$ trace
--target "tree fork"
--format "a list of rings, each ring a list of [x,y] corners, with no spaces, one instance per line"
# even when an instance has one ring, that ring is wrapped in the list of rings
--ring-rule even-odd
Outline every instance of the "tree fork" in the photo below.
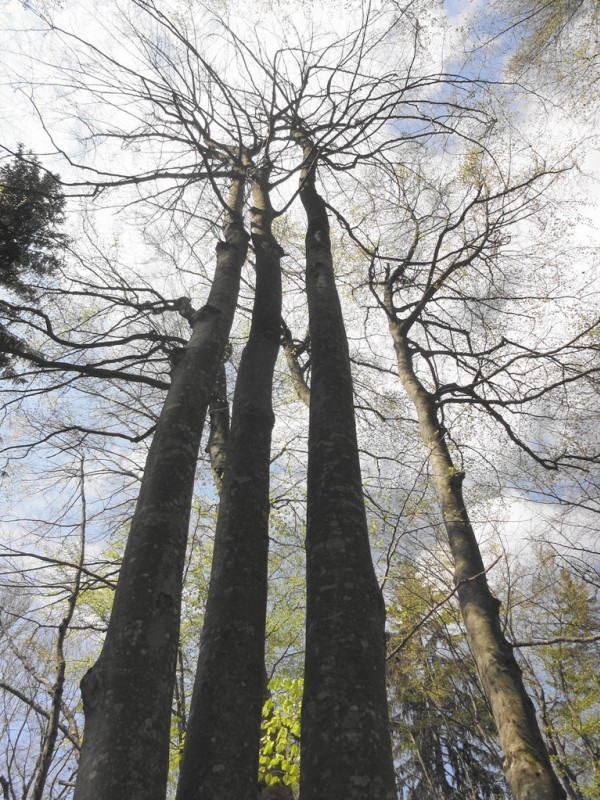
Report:
[[[224,227],[225,246],[217,246],[217,267],[206,307],[219,313],[198,313],[191,320],[192,334],[177,363],[149,451],[123,560],[106,637],[99,659],[83,678],[81,685],[86,725],[74,796],[76,800],[164,800],[168,769],[171,707],[175,677],[183,571],[197,458],[207,408],[229,335],[237,301],[241,270],[247,254],[248,237],[241,219],[244,179],[238,176],[232,180]]]
[[[372,563],[364,503],[354,417],[353,390],[347,339],[334,277],[327,210],[315,187],[315,156],[310,142],[301,135],[295,137],[303,149],[304,163],[300,178],[300,197],[307,215],[306,250],[306,278],[311,344],[312,371],[310,397],[307,514],[307,621],[304,694],[302,713],[302,748],[300,793],[303,800],[390,800],[397,798],[390,740],[385,679],[384,603]]]
[[[281,250],[271,232],[273,213],[270,203],[267,170],[258,170],[252,189],[252,238],[256,267],[256,289],[250,334],[242,355],[235,390],[215,540],[213,562],[203,631],[176,800],[256,800],[258,793],[258,762],[265,673],[264,656],[268,566],[269,479],[271,436],[274,419],[272,407],[272,379],[280,341],[281,297]]]
[[[416,410],[422,438],[428,449],[433,481],[440,505],[454,562],[454,576],[460,608],[483,688],[490,703],[504,755],[503,768],[515,800],[566,800],[565,792],[552,767],[545,742],[540,731],[533,704],[527,693],[522,680],[522,672],[514,657],[513,649],[502,633],[499,611],[500,604],[490,591],[480,550],[465,505],[462,490],[464,474],[456,469],[446,442],[433,397],[424,387],[414,372],[406,332],[401,322],[391,318],[389,325],[394,344],[400,380]]]

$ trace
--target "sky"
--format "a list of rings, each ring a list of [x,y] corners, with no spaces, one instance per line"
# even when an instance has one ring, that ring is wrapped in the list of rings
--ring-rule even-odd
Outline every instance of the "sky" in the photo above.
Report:
[[[77,173],[59,156],[55,155],[48,134],[43,128],[32,101],[51,119],[50,135],[64,141],[75,158],[83,157],[83,146],[77,140],[86,126],[66,116],[61,107],[68,107],[72,89],[59,85],[60,72],[53,71],[54,89],[45,86],[50,71],[43,61],[49,60],[57,64],[74,62],[68,48],[56,49],[49,34],[43,34],[34,15],[17,0],[5,0],[2,4],[4,27],[0,35],[0,48],[4,70],[0,85],[0,106],[11,111],[0,118],[0,145],[10,150],[20,141],[37,153],[48,168],[59,171],[65,180],[77,180]],[[595,128],[588,120],[578,119],[576,113],[566,114],[564,108],[539,98],[528,98],[522,93],[512,108],[522,133],[521,152],[546,151],[564,152],[575,142],[579,142],[574,154],[579,166],[562,185],[555,199],[558,221],[566,203],[561,194],[567,194],[569,204],[575,199],[582,201],[575,221],[564,223],[571,226],[569,233],[575,250],[599,245],[600,163]],[[445,18],[432,14],[434,24],[427,30],[432,50],[437,57],[428,67],[433,71],[441,66],[444,54],[450,54],[460,43],[465,53],[471,45],[472,18],[485,9],[485,4],[452,0],[444,4]],[[116,45],[108,30],[111,21],[113,5],[100,6],[91,0],[81,0],[74,3],[64,2],[56,17],[75,25],[76,32],[97,37],[99,41],[110,42],[111,54],[133,63],[128,40]],[[124,223],[126,218],[118,203],[98,204],[96,214],[101,232],[107,238],[120,235],[122,247],[136,258],[142,245],[136,235],[130,236]],[[114,148],[89,152],[89,163],[100,169],[117,166],[124,172],[143,162],[143,153],[116,153]],[[311,6],[316,36],[323,36],[323,29],[332,25],[338,30],[341,21],[350,29],[355,22],[355,16],[342,14],[339,4],[324,4]],[[287,30],[307,25],[306,5],[300,13],[293,3],[285,4]],[[470,69],[484,69],[488,72],[499,67],[501,57],[480,51]],[[530,500],[525,493],[512,492],[506,499],[514,498],[516,519]],[[128,109],[123,97],[115,99],[118,116],[126,115]],[[277,43],[276,36],[265,36],[265,49],[275,51]],[[91,121],[96,111],[91,104],[85,111]],[[217,49],[216,36],[207,43],[207,48]],[[561,236],[561,231],[551,229],[552,235]],[[331,7],[336,7],[336,15],[332,17]],[[35,85],[35,92],[31,92],[30,81]],[[577,254],[572,265],[577,268]]]

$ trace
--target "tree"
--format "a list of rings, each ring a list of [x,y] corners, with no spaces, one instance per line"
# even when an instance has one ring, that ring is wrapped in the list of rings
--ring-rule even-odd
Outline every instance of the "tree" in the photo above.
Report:
[[[503,263],[510,224],[522,223],[541,195],[549,171],[535,164],[524,177],[492,188],[481,161],[503,159],[490,134],[493,123],[479,102],[485,87],[426,63],[413,7],[400,12],[393,3],[349,22],[346,34],[307,35],[294,20],[282,20],[277,41],[199,8],[193,19],[139,0],[120,18],[109,47],[101,39],[88,43],[56,22],[47,27],[76,53],[70,65],[60,58],[60,83],[70,82],[71,96],[90,109],[84,125],[111,169],[82,159],[83,176],[71,182],[102,199],[134,197],[164,271],[133,281],[106,256],[99,270],[80,259],[81,272],[43,312],[17,302],[3,305],[4,317],[23,334],[13,351],[30,386],[15,398],[26,422],[30,402],[40,391],[81,387],[80,414],[103,410],[92,422],[37,421],[34,440],[64,454],[74,437],[83,439],[99,460],[103,443],[122,439],[123,460],[134,476],[127,497],[114,496],[114,504],[126,510],[136,482],[145,438],[153,434],[103,651],[83,684],[87,721],[76,796],[165,797],[171,733],[182,743],[189,682],[177,637],[191,506],[204,414],[213,399],[211,457],[222,484],[213,576],[181,773],[180,798],[207,792],[251,796],[256,790],[263,675],[267,513],[286,503],[292,521],[303,515],[302,474],[308,457],[307,533],[308,589],[306,675],[302,722],[302,794],[335,797],[396,797],[387,719],[384,673],[384,603],[372,561],[385,551],[390,583],[399,530],[425,508],[415,501],[413,515],[387,491],[409,486],[426,495],[421,453],[427,451],[457,558],[456,589],[464,610],[482,613],[497,639],[550,784],[547,756],[505,640],[460,487],[463,471],[447,438],[461,432],[458,404],[486,412],[506,438],[540,466],[571,468],[584,450],[548,454],[514,423],[514,409],[554,401],[557,391],[594,379],[595,369],[581,366],[595,321],[566,345],[541,351],[504,336],[498,343],[488,328],[472,334],[473,320],[487,321],[506,299]],[[279,250],[275,234],[284,246],[284,345],[296,387],[311,404],[307,454],[302,424],[284,408],[281,376],[275,375],[275,463],[269,468],[272,374],[279,340]],[[390,322],[406,387],[420,406],[425,447],[416,445],[412,415],[390,383],[390,356],[381,356],[382,329],[363,296],[369,264],[371,285]],[[224,241],[217,246],[216,271],[207,305],[197,313],[187,298],[167,299],[187,268],[207,285],[205,244],[222,224]],[[416,152],[426,144],[438,177],[449,169],[447,153],[462,153],[462,197],[448,184],[433,203],[435,180],[408,198],[412,177],[421,173]],[[224,369],[230,386],[237,376],[226,460],[222,461],[223,439]],[[76,321],[54,307],[74,293],[94,306]],[[234,331],[231,360],[223,367],[241,275],[247,285]],[[185,265],[168,250],[171,231],[176,251],[184,233],[193,255]],[[251,256],[257,273],[242,272],[247,246],[246,219],[252,223]],[[478,664],[490,696],[499,694],[479,649]],[[474,771],[473,757],[453,751],[453,769]],[[177,730],[170,726],[171,699],[177,672]],[[176,314],[192,327],[191,340],[172,322]],[[122,169],[112,142],[131,149]],[[417,710],[424,720],[434,712],[427,700]],[[295,340],[290,331],[306,330],[306,305],[310,335]],[[428,740],[443,762],[440,736]],[[20,440],[16,452],[27,453],[32,440]],[[329,227],[330,215],[342,225],[338,236]],[[294,215],[300,198],[307,222]],[[74,164],[69,144],[57,147]],[[299,288],[304,261],[307,288]],[[506,397],[510,386],[528,387]],[[465,541],[471,558],[461,561]],[[503,733],[509,756],[513,741]],[[365,514],[364,484],[371,514]]]
[[[595,797],[598,790],[598,766],[600,762],[597,744],[600,725],[600,704],[598,676],[598,627],[599,611],[597,594],[587,583],[565,567],[549,547],[540,546],[533,556],[532,563],[521,567],[520,573],[515,574],[512,606],[509,611],[510,634],[524,664],[524,677],[538,706],[543,727],[556,768],[569,798],[576,800]]]
[[[432,571],[431,556],[419,564],[408,561],[400,565],[394,584],[395,598],[388,605],[388,627],[391,632],[388,645],[388,680],[391,699],[392,732],[398,779],[403,798],[438,797],[448,800],[459,797],[488,798],[505,797],[507,790],[502,773],[501,757],[493,738],[493,721],[484,696],[476,680],[476,667],[460,622],[460,612],[443,579],[452,580],[446,554],[439,551],[437,564]]]
[[[570,70],[577,69],[577,61],[593,61],[596,57],[592,49],[594,45],[582,28],[586,24],[598,24],[598,3],[594,0],[587,2],[583,0],[561,0],[552,3],[515,3],[511,9],[512,16],[511,25],[516,28],[521,37],[518,50],[512,61],[511,68],[518,70],[533,66],[540,66],[549,50],[554,52],[550,57],[566,78]]]
[[[274,421],[271,398],[273,373],[279,349],[281,309],[281,248],[272,234],[273,213],[269,196],[269,169],[258,167],[253,181],[252,242],[255,256],[256,284],[252,323],[238,371],[215,538],[212,572],[178,787],[179,798],[222,797],[252,798],[256,796],[261,716],[265,686],[264,658],[268,571],[269,480],[271,433]]]
[[[322,797],[324,780],[332,797],[361,798],[367,791],[370,797],[391,800],[395,795],[385,688],[384,604],[371,561],[354,418],[352,383],[345,330],[335,283],[326,206],[315,185],[318,161],[313,144],[301,129],[294,131],[303,154],[300,195],[307,217],[306,244],[306,285],[311,337],[311,386],[307,494],[307,625],[302,726],[303,746],[300,786],[303,798]]]
[[[61,261],[60,251],[66,243],[66,236],[57,229],[63,221],[65,198],[58,176],[42,170],[38,161],[31,153],[27,154],[20,144],[12,161],[0,167],[0,285],[21,298],[31,300],[36,296],[35,287],[30,284],[31,280],[54,272],[60,267]]]
[[[151,741],[160,720],[163,741],[165,737],[164,719],[167,717],[166,706],[161,709],[155,698],[157,689],[156,685],[151,689],[150,684],[134,684],[136,674],[142,667],[142,661],[138,662],[138,667],[123,679],[118,705],[123,709],[122,716],[127,716],[127,708],[135,704],[135,694],[139,696],[140,706],[131,712],[131,723],[136,718],[142,717],[147,720],[156,720],[157,725],[148,723],[149,732],[146,751],[142,737],[134,737],[132,729],[126,730],[126,726],[119,723],[119,732],[95,733],[96,728],[102,731],[105,724],[107,732],[113,723],[107,720],[98,726],[98,717],[102,716],[99,712],[105,708],[94,707],[94,694],[98,693],[96,686],[99,680],[102,685],[103,672],[112,664],[120,669],[125,665],[123,654],[113,657],[109,656],[113,640],[122,641],[123,633],[135,622],[137,631],[139,626],[140,637],[136,636],[135,649],[139,651],[137,656],[144,656],[143,661],[147,661],[148,648],[144,633],[145,627],[139,623],[141,606],[147,611],[153,605],[145,597],[137,596],[129,590],[126,595],[124,590],[117,590],[114,607],[104,648],[97,665],[92,670],[84,682],[84,697],[86,701],[86,711],[88,732],[85,742],[78,779],[78,787],[85,787],[92,773],[104,791],[114,792],[119,781],[118,775],[125,769],[125,762],[128,761],[128,777],[119,783],[121,792],[126,784],[139,790],[141,778],[137,775],[132,760],[132,747],[136,752],[136,760],[139,764],[149,758],[149,754],[154,748],[155,742]],[[395,105],[391,100],[397,93],[391,74],[384,83],[369,77],[360,88],[363,97],[351,116],[343,123],[345,132],[341,143],[334,142],[329,144],[327,157],[330,162],[337,156],[342,159],[352,155],[352,149],[356,150],[358,157],[362,157],[360,153],[361,140],[356,140],[353,129],[358,125],[363,127],[372,126],[376,128],[395,113]],[[145,45],[156,49],[156,56],[150,65],[160,80],[153,79],[148,93],[148,83],[144,85],[143,101],[162,107],[165,92],[170,95],[169,108],[173,108],[180,120],[181,130],[186,131],[186,136],[192,130],[192,144],[196,146],[195,131],[197,123],[188,122],[188,115],[196,113],[189,94],[190,84],[183,82],[183,87],[188,94],[173,93],[172,83],[175,76],[177,81],[182,77],[174,71],[175,63],[168,47],[164,47],[159,36],[158,41],[152,38],[144,39]],[[243,113],[239,111],[242,107],[239,103],[231,101],[231,92],[226,83],[219,79],[214,70],[208,66],[193,44],[183,38],[181,31],[154,6],[147,3],[138,4],[162,30],[166,34],[170,36],[190,54],[204,69],[208,69],[213,78],[217,78],[218,91],[224,96],[229,113],[234,112],[234,117],[239,123],[249,128],[249,134],[254,137],[254,148],[263,146],[260,138],[256,142],[257,130],[255,120],[251,113],[252,107],[249,103]],[[374,644],[378,641],[378,684],[374,685],[373,690],[377,699],[374,704],[377,708],[372,725],[377,731],[378,741],[387,737],[385,722],[385,697],[383,673],[383,659],[382,604],[372,572],[366,578],[373,584],[370,590],[377,610],[364,618],[365,635],[374,636]],[[136,541],[146,542],[144,552],[149,553],[147,545],[149,530],[142,525],[138,525],[136,516],[129,538],[122,569],[120,585],[124,585],[130,589],[138,578],[147,588],[156,591],[157,582],[166,580],[164,565],[154,564],[159,567],[155,577],[147,564],[142,563],[136,552]],[[203,142],[201,149],[205,155],[217,160],[225,158],[230,169],[237,151],[237,158],[243,162],[243,155],[239,144],[231,145],[217,145],[209,133],[208,123],[201,135]],[[169,552],[179,555],[179,562],[172,570],[176,583],[166,592],[159,593],[173,600],[168,604],[174,608],[174,615],[165,626],[165,634],[171,638],[178,607],[177,575],[181,573],[182,559],[182,549],[177,545],[169,548]],[[151,471],[155,457],[159,463],[168,463],[160,435],[162,419],[158,422],[149,456],[146,474]],[[346,59],[357,56],[357,70],[363,55],[358,46],[363,34],[353,32],[347,41],[343,41],[339,48]],[[289,130],[290,118],[288,103],[284,96],[284,110],[275,109],[269,122],[274,122],[277,134],[281,128]],[[314,116],[312,96],[301,87],[298,94],[298,102],[307,106],[308,126],[312,131],[316,122],[309,117]],[[108,766],[108,749],[106,760],[102,752],[104,746],[119,752],[119,737],[122,737],[123,749],[118,757],[111,757],[111,771],[109,776],[107,767],[103,775],[97,764],[103,759]],[[159,773],[160,765],[157,761],[153,763],[154,774],[145,774],[146,788],[151,782],[155,791],[160,794],[162,779]],[[377,790],[389,795],[393,781],[389,748],[387,756],[384,749],[381,756],[388,764],[387,777],[383,779],[384,786]],[[186,365],[185,356],[183,363],[175,368],[174,380],[170,388],[165,408],[169,409],[171,402],[170,398],[177,390],[176,384]],[[158,486],[146,489],[143,481],[138,510],[143,508],[143,501],[147,494],[159,500]],[[164,673],[173,672],[173,659],[168,657],[161,651],[156,661],[164,668]],[[359,680],[355,675],[351,678],[360,685],[361,691],[366,691],[367,687],[364,674]],[[172,490],[163,474],[159,482],[162,489],[166,489],[169,495]],[[146,714],[142,711],[143,703],[149,703],[153,697],[153,711]],[[363,522],[363,539],[361,558],[367,545],[365,523]],[[164,134],[172,137],[172,122],[167,112],[168,126]],[[285,165],[286,149],[284,144],[278,159]],[[362,736],[370,737],[369,728],[364,726],[364,719],[359,727],[363,727]],[[359,492],[359,475],[354,475],[355,492]],[[247,101],[253,98],[252,90],[241,94]],[[214,123],[219,116],[210,111],[210,123]],[[129,563],[136,563],[136,571],[130,574]],[[165,681],[162,695],[166,698],[169,690]],[[331,90],[326,89],[327,104],[332,105],[332,98],[327,97]],[[125,72],[139,80],[139,76],[134,76],[130,68],[126,67]],[[139,137],[155,135],[153,131],[141,133]],[[348,776],[340,772],[340,781],[347,781]],[[342,590],[339,578],[336,583],[338,593]],[[335,113],[341,118],[347,115],[346,111]],[[367,775],[358,775],[359,781],[367,780]],[[158,678],[159,670],[152,670],[154,678]],[[381,777],[375,772],[374,782],[380,781]],[[284,176],[290,171],[279,166]],[[349,443],[350,450],[356,450],[356,444]],[[373,96],[373,87],[382,85]],[[94,767],[88,765],[92,757],[95,761]],[[128,178],[121,181],[125,183],[135,180]],[[177,177],[177,172],[171,172],[170,177]],[[124,755],[127,746],[130,750],[129,755]],[[90,788],[89,791],[98,792],[99,788]],[[121,766],[117,766],[118,758],[122,759]],[[78,788],[79,795],[87,790]],[[351,399],[347,391],[346,404]],[[211,301],[207,310],[215,306]],[[357,453],[353,457],[357,467]],[[142,573],[137,572],[137,567],[141,567]],[[216,172],[211,174],[214,182]],[[268,71],[263,66],[263,70],[268,76]],[[341,346],[344,340],[338,337]],[[346,415],[352,412],[347,407]],[[317,116],[321,116],[321,112],[317,109]],[[294,115],[298,115],[298,110],[294,109]],[[196,323],[196,318],[192,316],[192,321]],[[130,615],[132,622],[126,621]],[[112,701],[105,706],[110,708]],[[187,761],[184,757],[184,770]],[[115,59],[109,59],[113,65]],[[276,96],[278,104],[281,99]],[[194,430],[200,431],[198,425]],[[143,647],[138,639],[144,642]],[[337,497],[336,504],[341,501]]]
[[[30,625],[37,596],[26,566],[27,554],[21,554],[19,571],[4,572],[10,576],[3,588],[0,623],[2,638],[2,686],[5,696],[2,738],[6,745],[4,787],[6,797],[41,798],[53,794],[59,796],[72,786],[73,774],[81,743],[81,733],[77,710],[79,695],[70,677],[74,657],[82,658],[82,642],[77,631],[78,611],[82,596],[96,580],[94,573],[84,566],[87,528],[89,520],[86,492],[86,472],[84,459],[74,454],[72,462],[65,466],[65,475],[71,479],[73,493],[72,502],[59,520],[62,526],[73,531],[75,540],[72,552],[64,552],[61,560],[48,559],[38,561],[34,569],[43,572],[54,589],[51,603],[58,613],[56,629],[50,625]],[[19,603],[10,602],[8,587],[12,583],[18,587]],[[6,550],[2,558],[6,564]]]
[[[513,0],[509,3],[490,3],[489,13],[475,22],[476,41],[472,54],[474,62],[480,62],[482,50],[492,59],[504,56],[509,78],[528,86],[542,97],[570,105],[572,113],[580,119],[593,116],[599,78],[597,37],[600,9],[597,0]]]
[[[155,430],[126,547],[107,634],[100,657],[82,681],[86,731],[78,772],[76,794],[77,799],[107,797],[164,797],[167,778],[171,704],[174,684],[183,572],[196,461],[207,408],[228,337],[236,304],[241,268],[246,257],[247,237],[240,216],[243,181],[242,176],[233,178],[223,240],[217,247],[217,269],[208,302],[198,311],[186,309],[193,334],[174,367],[173,380]]]
[[[9,292],[29,301],[34,301],[37,292],[31,281],[56,272],[61,264],[60,252],[66,244],[66,237],[58,229],[63,220],[65,198],[57,176],[49,172],[43,172],[36,158],[26,152],[21,144],[12,161],[0,167],[0,286]],[[11,359],[6,353],[18,345],[13,335],[4,325],[0,324],[0,365],[10,378],[12,374]]]
[[[407,214],[413,229],[412,244],[393,270],[387,262],[383,268],[381,305],[386,313],[397,360],[398,376],[407,395],[414,405],[452,555],[457,595],[480,678],[490,703],[503,750],[507,779],[515,798],[539,797],[560,798],[565,794],[554,772],[536,717],[534,706],[527,694],[519,666],[502,631],[498,602],[489,589],[485,567],[461,489],[466,474],[457,466],[450,452],[447,426],[442,422],[441,409],[446,394],[471,398],[494,416],[517,442],[517,438],[493,406],[493,387],[486,381],[482,355],[496,375],[503,369],[496,357],[502,343],[479,354],[473,349],[471,332],[461,329],[454,319],[446,321],[442,313],[430,314],[427,308],[439,292],[448,291],[458,299],[463,295],[464,270],[480,261],[493,272],[494,256],[503,228],[516,221],[528,205],[526,190],[539,178],[535,174],[514,186],[493,189],[485,175],[475,184],[472,195],[455,217],[443,217],[432,225],[420,220],[413,203]],[[436,364],[446,353],[457,362],[458,381],[447,384],[440,378],[444,370]],[[441,338],[445,329],[465,341],[465,351],[459,354],[453,341],[446,351]],[[420,377],[415,364],[421,358],[430,369]],[[446,243],[458,228],[461,235],[456,243]],[[423,340],[411,331],[422,325]],[[457,284],[452,283],[454,274],[461,275]],[[372,287],[377,287],[372,266]],[[433,383],[433,390],[427,389],[426,380]],[[481,217],[475,209],[481,205],[483,212]],[[430,241],[430,251],[422,245]]]

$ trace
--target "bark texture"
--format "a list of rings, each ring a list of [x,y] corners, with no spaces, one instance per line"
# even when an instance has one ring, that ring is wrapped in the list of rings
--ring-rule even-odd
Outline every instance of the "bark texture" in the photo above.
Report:
[[[315,188],[315,175],[309,143],[302,142],[306,168],[302,171],[300,196],[307,215],[306,252],[306,278],[311,344],[312,372],[310,398],[307,517],[307,622],[304,696],[302,714],[302,749],[300,793],[303,800],[393,800],[397,797],[389,735],[385,681],[384,604],[372,563],[364,504],[354,418],[353,391],[347,341],[334,275],[326,208]]]
[[[230,199],[231,213],[227,215],[223,241],[217,245],[217,266],[207,305],[189,317],[193,334],[179,355],[149,453],[123,560],[107,634],[99,659],[82,681],[85,721],[85,733],[75,792],[75,800],[164,800],[167,780],[171,708],[176,665],[182,577],[197,456],[208,404],[227,342],[237,300],[241,269],[246,257],[248,237],[241,222],[242,180],[235,180]]]
[[[226,450],[230,426],[229,407],[227,395],[227,384],[225,362],[223,358],[218,371],[214,389],[209,403],[210,431],[206,451],[209,455],[212,470],[218,492],[221,493],[226,457]]]
[[[258,793],[258,761],[265,672],[264,653],[268,565],[269,479],[271,435],[274,420],[271,400],[273,374],[279,348],[281,308],[281,250],[271,233],[272,212],[268,196],[267,176],[259,174],[259,181],[253,188],[252,240],[256,258],[256,291],[249,339],[243,352],[236,384],[215,541],[213,561],[206,612],[177,795],[178,800],[256,800]]]
[[[479,547],[465,505],[462,490],[463,475],[455,466],[445,440],[445,432],[439,420],[436,402],[415,374],[406,331],[400,321],[391,320],[390,329],[394,343],[400,380],[416,410],[422,438],[428,449],[433,483],[438,497],[454,562],[454,575],[460,607],[480,678],[491,707],[504,755],[504,770],[512,793],[517,800],[565,800],[564,790],[553,770],[544,740],[541,734],[533,705],[524,687],[521,670],[514,657],[512,648],[502,633],[499,611],[500,604],[490,591]]]

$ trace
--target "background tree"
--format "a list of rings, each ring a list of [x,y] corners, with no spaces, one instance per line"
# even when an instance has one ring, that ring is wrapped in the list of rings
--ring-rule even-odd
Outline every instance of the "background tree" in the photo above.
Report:
[[[23,145],[19,145],[13,160],[0,166],[0,286],[12,294],[32,302],[37,297],[33,281],[57,271],[61,263],[61,252],[66,244],[66,236],[58,230],[63,218],[65,198],[57,175],[43,171],[34,155],[25,153]],[[11,375],[11,360],[6,351],[18,346],[10,330],[0,323],[0,366]]]
[[[2,287],[24,299],[32,299],[36,293],[31,280],[57,271],[61,264],[61,251],[66,243],[66,236],[57,229],[63,221],[65,198],[58,176],[43,170],[34,155],[26,153],[23,145],[19,145],[13,160],[0,166],[0,280]]]
[[[565,567],[549,547],[539,546],[529,565],[522,565],[513,576],[512,604],[508,611],[509,631],[525,667],[524,675],[538,707],[543,728],[555,763],[568,797],[577,800],[595,797],[598,791],[598,741],[600,721],[600,684],[598,678],[598,621],[600,617],[597,592],[587,583]]]
[[[460,612],[453,596],[449,597],[447,582],[451,582],[451,573],[443,551],[438,551],[439,563],[433,564],[431,556],[418,564],[408,561],[400,567],[394,582],[395,596],[388,605],[388,683],[390,688],[392,731],[399,783],[403,798],[438,797],[448,799],[457,797],[492,798],[506,796],[508,790],[502,772],[502,759],[494,739],[493,718],[476,678],[476,667],[460,622]]]

